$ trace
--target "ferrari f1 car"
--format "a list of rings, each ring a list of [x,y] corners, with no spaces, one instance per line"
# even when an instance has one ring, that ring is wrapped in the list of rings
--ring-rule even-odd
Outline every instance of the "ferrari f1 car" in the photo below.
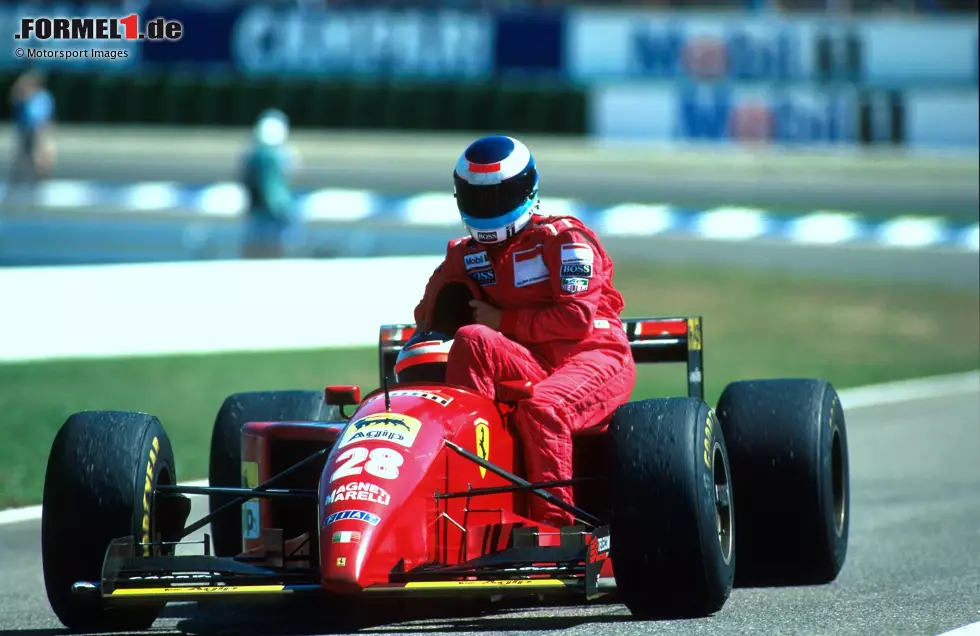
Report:
[[[637,363],[686,363],[688,396],[638,400],[620,407],[606,426],[574,438],[574,477],[567,482],[530,483],[522,477],[523,448],[509,421],[515,405],[532,394],[535,387],[521,381],[501,383],[496,400],[444,383],[389,384],[395,358],[415,325],[383,325],[379,338],[380,387],[362,398],[357,386],[329,386],[326,390],[243,393],[227,397],[213,425],[209,487],[180,485],[169,438],[157,418],[147,414],[109,411],[75,413],[64,423],[53,443],[47,468],[43,505],[43,568],[49,602],[62,623],[75,630],[147,629],[168,601],[245,600],[268,596],[347,596],[362,604],[381,597],[556,595],[587,602],[612,595],[638,618],[705,616],[720,610],[734,585],[791,585],[827,583],[835,579],[845,560],[850,514],[847,443],[844,415],[835,389],[823,379],[740,380],[727,386],[714,410],[703,401],[702,318],[628,319],[625,325]],[[545,497],[572,514],[578,522],[570,527],[546,527],[525,516],[530,497]],[[210,513],[189,525],[190,493],[209,497]],[[574,501],[556,499],[549,487],[573,485]],[[211,525],[203,541],[187,540]]]

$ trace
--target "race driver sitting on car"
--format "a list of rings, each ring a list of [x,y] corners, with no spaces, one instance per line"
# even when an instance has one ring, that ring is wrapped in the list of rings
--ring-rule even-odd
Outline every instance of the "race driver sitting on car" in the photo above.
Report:
[[[459,158],[454,173],[456,203],[469,236],[449,242],[444,262],[435,270],[415,311],[418,333],[403,348],[394,367],[398,382],[430,380],[434,360],[448,384],[470,388],[493,399],[500,380],[528,380],[534,383],[533,396],[520,402],[512,417],[525,448],[526,478],[533,482],[572,479],[572,432],[604,425],[616,408],[630,399],[637,372],[619,316],[625,302],[612,283],[613,264],[594,232],[574,217],[539,215],[538,172],[530,150],[518,140],[503,136],[488,136],[473,142]],[[575,523],[571,514],[540,498],[531,496],[531,519],[558,528]],[[460,320],[435,315],[437,306],[462,289],[467,316]],[[570,486],[550,489],[559,498],[572,503]]]

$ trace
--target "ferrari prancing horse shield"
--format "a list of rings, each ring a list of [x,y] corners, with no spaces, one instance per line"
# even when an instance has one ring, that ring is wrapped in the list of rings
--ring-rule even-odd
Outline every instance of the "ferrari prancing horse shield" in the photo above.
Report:
[[[488,423],[485,419],[479,418],[475,420],[476,446],[478,456],[485,461],[489,461],[489,447],[490,443],[489,436],[490,433]],[[487,468],[480,466],[481,479],[486,477]]]

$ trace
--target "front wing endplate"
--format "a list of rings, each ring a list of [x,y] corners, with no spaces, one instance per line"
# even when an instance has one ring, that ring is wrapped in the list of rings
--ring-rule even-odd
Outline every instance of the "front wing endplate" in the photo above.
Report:
[[[600,590],[599,579],[603,564],[609,558],[610,544],[610,531],[609,526],[602,526],[593,531],[586,559],[585,584],[586,600],[594,600],[600,596]]]

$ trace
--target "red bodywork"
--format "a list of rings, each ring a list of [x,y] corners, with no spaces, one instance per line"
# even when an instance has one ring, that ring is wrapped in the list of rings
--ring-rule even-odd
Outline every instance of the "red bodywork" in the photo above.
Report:
[[[259,518],[258,528],[243,522],[243,553],[278,566],[302,560],[319,573],[321,589],[340,594],[418,586],[430,591],[442,583],[422,583],[424,571],[466,562],[514,547],[565,547],[562,532],[572,548],[576,533],[582,546],[595,553],[592,533],[583,528],[561,529],[541,525],[525,517],[528,497],[537,496],[525,490],[449,498],[439,496],[474,489],[514,485],[449,446],[450,442],[518,477],[523,477],[524,451],[507,414],[534,389],[520,382],[504,382],[497,390],[499,402],[465,389],[436,384],[403,384],[390,387],[388,407],[384,390],[376,390],[360,401],[359,388],[348,386],[327,387],[326,402],[342,407],[360,402],[352,416],[331,422],[253,422],[242,428],[243,487],[255,488],[321,449],[331,449],[328,456],[280,481],[276,487],[307,490],[317,483],[315,510],[305,501],[288,502],[256,498],[244,505],[245,514]],[[623,321],[636,362],[687,362],[690,397],[703,398],[700,318],[660,318]],[[608,496],[600,478],[607,474],[607,440],[602,426],[574,437],[574,477],[600,477],[597,481],[574,485],[574,505],[600,519],[609,519]],[[379,341],[381,372],[385,377],[398,351],[415,331],[415,325],[383,325]],[[604,558],[593,560],[599,578],[612,577],[612,561]],[[513,581],[481,581],[504,584],[527,583],[537,575],[532,572]]]
[[[446,446],[446,439],[521,477],[524,451],[509,429],[508,407],[465,389],[447,386],[402,384],[390,388],[390,413],[386,408],[384,392],[379,390],[366,396],[347,423],[306,423],[296,422],[250,423],[243,428],[243,464],[257,463],[260,484],[274,475],[272,446],[290,442],[307,441],[307,454],[319,447],[333,447],[319,477],[315,544],[323,588],[334,593],[354,593],[374,586],[389,585],[391,572],[406,571],[425,565],[454,565],[509,547],[514,527],[538,527],[538,546],[558,546],[561,531],[526,519],[526,498],[535,495],[522,491],[436,500],[436,494],[512,484]],[[272,501],[260,501],[261,528],[290,526],[289,522],[275,516]],[[263,538],[245,539],[246,552],[255,553],[264,550]],[[589,462],[591,470],[601,470],[599,452],[587,460],[581,450],[579,463]],[[306,538],[284,535],[287,553]],[[601,436],[587,436],[580,445],[600,448]]]
[[[186,537],[207,526],[213,517],[239,503],[242,514],[242,553],[211,556],[209,540],[200,541],[204,555],[160,555],[148,560],[137,554],[136,537],[126,535],[110,542],[98,587],[103,599],[125,603],[158,596],[170,601],[262,595],[291,594],[420,594],[573,594],[589,601],[616,591],[610,553],[609,438],[602,426],[573,435],[573,502],[551,501],[575,515],[584,526],[552,528],[525,518],[532,489],[567,486],[569,482],[530,484],[523,479],[526,452],[511,423],[516,404],[534,394],[529,382],[512,379],[496,386],[497,402],[469,390],[436,383],[394,385],[367,395],[362,402],[357,386],[330,386],[324,393],[326,421],[249,422],[242,427],[241,487],[159,486],[154,499],[174,525],[159,536]],[[682,362],[687,364],[688,396],[703,400],[701,318],[624,319],[624,326],[636,363]],[[379,341],[379,384],[386,387],[398,353],[415,329],[415,325],[382,325]],[[236,497],[192,524],[185,525],[192,503],[184,494],[211,494],[219,492]],[[353,415],[345,416],[343,408],[356,406]]]

